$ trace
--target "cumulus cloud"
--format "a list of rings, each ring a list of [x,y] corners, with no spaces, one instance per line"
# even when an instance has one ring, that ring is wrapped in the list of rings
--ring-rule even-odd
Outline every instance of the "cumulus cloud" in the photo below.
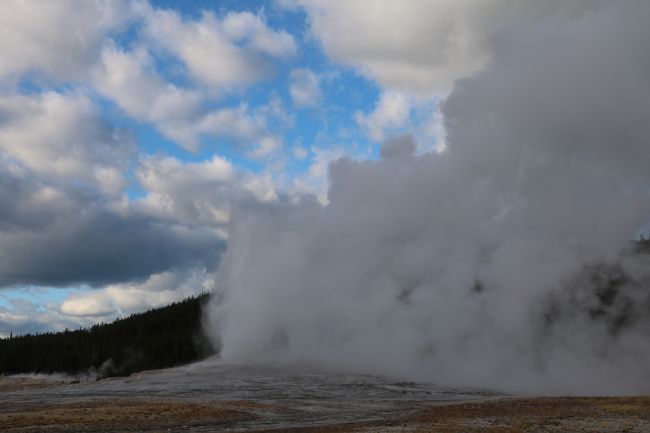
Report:
[[[272,137],[271,131],[273,127],[268,123],[273,123],[276,128],[282,128],[285,113],[275,111],[273,107],[263,106],[253,110],[244,104],[233,108],[224,108],[213,111],[201,118],[197,126],[198,130],[202,133],[227,139],[237,145],[249,148],[249,155],[256,157],[262,157],[275,150],[279,147],[279,139]]]
[[[151,275],[145,281],[113,284],[94,291],[75,294],[61,302],[60,311],[64,316],[106,318],[124,316],[151,308],[160,307],[187,297],[212,290],[214,283],[214,275],[207,272],[203,269],[190,269],[176,272],[168,271]]]
[[[322,97],[322,92],[320,88],[320,79],[314,72],[308,69],[300,68],[302,69],[294,69],[290,74],[290,94],[295,105],[299,107],[309,107],[317,105],[320,101]]]
[[[299,0],[294,2],[304,7],[310,18],[310,31],[322,44],[328,55],[335,60],[357,69],[387,88],[429,93],[450,87],[455,79],[469,75],[485,65],[490,56],[489,39],[498,22],[508,15],[510,10],[517,8],[516,2],[505,0],[467,0],[457,1],[435,0],[412,0],[396,2],[386,0],[372,3],[341,1]]]
[[[247,131],[226,132],[223,125],[215,125],[222,114],[205,108],[206,102],[227,90],[240,89],[268,75],[271,71],[272,59],[288,59],[296,54],[297,48],[292,36],[283,31],[276,31],[267,26],[262,17],[248,12],[230,13],[222,17],[207,12],[198,20],[187,19],[174,11],[154,8],[147,2],[105,1],[94,2],[66,0],[45,5],[9,0],[0,6],[2,41],[0,45],[0,78],[16,82],[25,76],[35,78],[39,85],[62,82],[90,85],[103,96],[113,101],[128,115],[137,120],[152,123],[168,138],[193,151],[198,149],[202,135],[232,135],[258,143],[265,134],[252,130],[251,125],[260,129],[259,120],[244,120]],[[172,83],[157,70],[156,62],[167,54],[178,59],[185,69],[179,73],[189,74],[203,87],[202,91]],[[127,51],[110,38],[116,33],[125,30],[135,23],[136,43]],[[60,22],[67,22],[64,29]]]
[[[293,121],[277,97],[251,108],[245,103],[226,107],[219,98],[270,75],[274,61],[291,59],[298,47],[290,34],[269,27],[261,14],[231,13],[223,16],[207,13],[193,20],[176,12],[157,9],[145,1],[63,1],[35,3],[9,0],[0,5],[0,176],[0,289],[30,286],[81,287],[92,291],[69,298],[61,307],[28,303],[0,308],[0,334],[11,328],[30,332],[86,325],[113,315],[159,305],[194,292],[211,278],[226,242],[231,196],[252,203],[276,199],[276,182],[268,175],[240,173],[230,162],[216,155],[194,163],[161,155],[143,156],[133,133],[106,120],[114,114],[111,101],[120,109],[119,124],[148,123],[186,150],[195,151],[208,140],[231,143],[252,158],[271,158],[283,145],[278,132]]]
[[[27,2],[19,0],[7,0],[0,3],[0,78],[18,79],[24,73],[35,73],[56,81],[84,80],[98,58],[102,45],[106,42],[107,34],[129,20],[131,16],[127,3],[119,0],[86,1],[82,0],[65,0],[50,2]]]
[[[129,158],[135,150],[135,144],[126,132],[112,127],[103,120],[91,100],[83,94],[65,94],[54,92],[26,96],[14,94],[4,95],[0,100],[0,150],[4,156],[14,160],[30,170],[63,180],[75,179],[99,186],[103,191],[115,194],[120,192],[125,184],[123,170]]]
[[[36,302],[32,299],[42,296],[46,290],[30,287],[17,290],[11,297],[5,296],[4,292],[0,292],[0,338],[6,338],[13,334],[14,336],[28,333],[49,332],[53,330],[76,329],[80,327],[93,325],[94,321],[86,317],[72,316],[67,316],[61,313],[56,302]]]
[[[82,196],[59,190],[52,190],[53,202],[50,207],[46,201],[16,195],[7,204],[2,216],[8,218],[1,222],[0,239],[4,247],[0,255],[0,286],[31,284],[49,286],[81,284],[98,285],[140,278],[169,269],[200,265],[209,269],[215,267],[224,244],[222,240],[211,228],[163,221],[135,212],[116,212],[101,203],[90,202]],[[22,186],[26,193],[36,190],[35,186]],[[22,214],[27,214],[27,220],[12,220]],[[21,191],[10,184],[11,192]]]
[[[223,17],[219,17],[209,12],[204,12],[199,20],[184,19],[174,11],[155,9],[146,4],[141,9],[140,13],[144,20],[143,33],[153,45],[180,59],[186,67],[190,75],[200,82],[221,90],[245,85],[265,77],[272,70],[268,58],[286,58],[294,56],[297,50],[293,36],[283,31],[276,31],[268,27],[260,16],[245,12],[238,13],[232,12]]]
[[[246,197],[251,201],[272,199],[275,195],[274,184],[263,176],[238,174],[230,162],[217,156],[201,162],[184,162],[175,158],[156,156],[141,158],[137,165],[132,137],[100,118],[91,99],[81,94],[48,93],[33,95],[9,95],[0,102],[0,195],[4,206],[0,207],[0,241],[4,247],[0,253],[0,287],[30,284],[53,286],[84,284],[94,286],[145,278],[155,273],[200,266],[210,271],[216,267],[225,242],[231,196]],[[145,191],[144,198],[128,201],[125,195],[127,167],[134,167],[135,176]]]
[[[263,158],[275,152],[282,146],[282,142],[279,138],[270,136],[263,136],[259,141],[255,147],[247,155],[255,159]]]
[[[200,225],[196,221],[182,220],[180,211],[176,220],[162,218],[133,208],[124,200],[125,170],[134,160],[134,145],[129,135],[109,124],[98,115],[92,101],[84,95],[49,92],[44,94],[6,96],[0,103],[0,195],[3,203],[0,212],[0,286],[33,284],[51,286],[70,284],[84,284],[97,285],[143,277],[170,269],[191,266],[216,267],[224,240],[213,227]],[[228,164],[215,160],[212,165],[228,173]]]
[[[413,103],[407,94],[400,92],[396,92],[391,91],[382,93],[373,111],[367,114],[358,111],[355,116],[357,124],[367,131],[370,138],[376,141],[380,141],[384,140],[388,131],[404,128],[408,123]]]
[[[188,268],[161,272],[139,280],[108,285],[104,287],[92,290],[80,288],[71,291],[55,288],[25,287],[0,291],[0,338],[29,333],[60,331],[90,326],[101,321],[106,322],[150,309],[160,307],[187,297],[212,290],[214,286],[214,274],[201,268]],[[44,303],[41,299],[51,299]]]
[[[468,12],[471,19],[451,20],[447,30],[427,30],[420,20],[433,14],[404,15],[398,6],[370,7],[365,3],[323,3],[311,11],[314,30],[330,53],[345,60],[354,47],[363,67],[387,84],[430,87],[449,82],[448,77],[473,71],[474,75],[457,82],[443,106],[447,150],[413,155],[414,141],[404,137],[385,144],[380,161],[353,161],[343,158],[330,165],[327,206],[310,196],[247,209],[231,221],[228,247],[217,274],[222,300],[213,302],[213,331],[223,345],[222,357],[228,360],[271,358],[325,361],[449,383],[479,385],[521,392],[648,393],[648,301],[648,259],[628,253],[629,241],[650,218],[649,173],[650,58],[647,51],[649,3],[643,1],[606,2],[548,3],[542,16],[532,9],[501,27],[488,64],[478,72],[485,59],[471,27],[494,2],[481,2]],[[417,51],[409,50],[413,28],[423,33],[416,47],[432,46],[433,53],[455,40],[467,41],[460,51],[451,50],[444,59],[459,59],[440,68],[426,55],[421,69],[392,68],[392,57],[382,58],[383,46],[395,38],[394,53],[404,49],[405,61]],[[392,35],[389,41],[377,36],[378,59],[386,61],[385,74],[364,57],[373,32],[374,18],[385,12],[393,20],[380,30]],[[453,3],[431,18],[440,25],[471,2]],[[341,12],[353,8],[364,9],[351,17]],[[462,61],[469,54],[480,63]],[[396,26],[404,18],[410,25]]]
[[[205,108],[205,97],[195,90],[185,89],[165,81],[155,70],[152,57],[146,49],[142,47],[131,52],[125,52],[111,46],[104,50],[101,65],[95,69],[94,80],[96,89],[105,97],[116,102],[125,112],[133,118],[153,123],[165,136],[191,151],[198,151],[202,137],[224,138],[240,146],[251,147],[251,153],[256,157],[262,157],[275,150],[279,146],[270,146],[271,140],[277,144],[277,139],[270,136],[268,119],[277,117],[278,113],[265,107],[259,108],[253,112],[247,105],[243,104],[237,107],[210,109]]]
[[[157,73],[152,64],[153,60],[145,48],[140,48],[132,52],[124,52],[110,45],[103,50],[100,63],[94,70],[94,86],[104,96],[114,101],[131,117],[156,124],[163,134],[187,148],[194,149],[198,148],[198,129],[192,123],[200,116],[202,99],[198,92],[180,88],[162,79]]]
[[[150,157],[143,160],[137,172],[138,179],[147,192],[145,197],[136,202],[135,206],[142,211],[162,219],[193,224],[203,224],[216,230],[225,239],[225,227],[228,221],[229,211],[228,204],[233,182],[235,178],[234,170],[231,163],[215,155],[211,160],[195,163],[184,163],[177,159],[169,157]]]

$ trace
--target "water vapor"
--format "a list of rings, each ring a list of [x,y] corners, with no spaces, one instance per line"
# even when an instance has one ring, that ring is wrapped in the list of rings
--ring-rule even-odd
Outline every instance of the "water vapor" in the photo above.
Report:
[[[269,358],[328,362],[353,368],[408,376],[445,383],[490,387],[520,392],[605,394],[650,392],[650,257],[633,251],[629,242],[650,219],[650,52],[648,48],[650,3],[642,1],[611,2],[593,1],[563,7],[561,1],[532,12],[522,11],[490,37],[491,57],[484,70],[457,82],[442,105],[447,147],[443,153],[415,154],[416,144],[409,135],[393,138],[383,145],[380,161],[356,161],[343,158],[330,165],[328,204],[323,206],[313,196],[261,205],[240,204],[233,209],[227,250],[218,271],[220,293],[211,306],[211,327],[222,346],[222,356],[229,360]]]

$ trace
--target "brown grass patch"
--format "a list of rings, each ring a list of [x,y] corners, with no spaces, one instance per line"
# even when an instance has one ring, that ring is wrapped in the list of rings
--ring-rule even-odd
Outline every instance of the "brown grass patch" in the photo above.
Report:
[[[15,411],[0,414],[0,431],[10,433],[38,431],[57,432],[64,431],[68,432],[101,430],[116,431],[126,431],[155,430],[170,427],[234,422],[246,419],[253,419],[254,415],[216,403],[200,403],[158,400],[115,399],[32,407],[22,411]]]
[[[308,428],[273,430],[274,433],[414,433],[530,433],[553,432],[628,433],[650,433],[650,397],[594,398],[567,398],[538,398],[506,399],[469,403],[430,406],[408,416],[383,422],[345,424]]]
[[[590,432],[595,433],[639,433],[650,432],[650,397],[626,397],[622,398],[537,398],[503,399],[469,403],[430,406],[404,416],[375,422],[343,423],[312,427],[273,429],[264,431],[300,433],[403,433],[407,432],[486,433]],[[175,431],[202,425],[217,431],[254,425],[258,414],[268,421],[290,406],[244,401],[204,402],[200,403],[165,399],[122,399],[117,398],[65,404],[37,406],[0,414],[0,430],[4,433],[49,432],[145,431],[150,432]]]
[[[407,421],[418,425],[417,432],[455,432],[524,433],[545,431],[550,432],[645,432],[650,431],[650,397],[592,398],[567,398],[558,398],[504,399],[484,402],[429,407],[418,412]]]

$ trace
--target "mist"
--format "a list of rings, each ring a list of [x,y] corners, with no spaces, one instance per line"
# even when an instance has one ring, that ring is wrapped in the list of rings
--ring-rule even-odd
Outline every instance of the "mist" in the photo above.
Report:
[[[547,8],[522,8],[489,35],[490,59],[482,70],[457,81],[441,104],[446,150],[419,154],[417,148],[433,148],[409,135],[394,137],[382,145],[380,160],[354,161],[343,157],[330,165],[327,205],[309,195],[262,204],[233,203],[227,248],[217,271],[218,293],[209,309],[210,327],[226,361],[258,360],[315,361],[365,371],[399,375],[446,384],[480,386],[521,393],[617,394],[650,393],[650,257],[633,252],[630,242],[650,220],[650,52],[648,48],[650,3],[642,1],[610,2],[577,2],[571,7],[551,2]]]

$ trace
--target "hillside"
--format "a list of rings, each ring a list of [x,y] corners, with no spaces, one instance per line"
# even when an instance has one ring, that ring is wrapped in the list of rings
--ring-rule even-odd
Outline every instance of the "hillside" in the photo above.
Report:
[[[0,340],[0,374],[67,372],[71,374],[96,373],[98,378],[110,376],[124,375],[143,370],[170,367],[198,360],[215,353],[210,342],[203,332],[201,324],[202,316],[202,306],[209,300],[209,294],[202,294],[167,306],[106,323],[98,324],[86,329],[33,335],[29,334]]]

